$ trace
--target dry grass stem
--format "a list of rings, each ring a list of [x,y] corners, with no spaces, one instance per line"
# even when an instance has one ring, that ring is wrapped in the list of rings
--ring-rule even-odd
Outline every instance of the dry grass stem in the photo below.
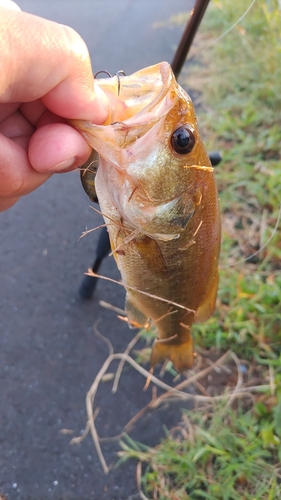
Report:
[[[124,357],[120,362],[117,369],[112,389],[112,393],[116,393],[117,391],[119,382],[126,359]],[[126,349],[124,352],[125,355],[129,355],[129,354],[132,349],[142,336],[142,332],[140,330],[137,335],[131,340]]]
[[[92,271],[92,269],[88,269],[88,272],[84,274],[91,276],[111,282],[119,285],[127,289],[131,289],[151,298],[173,305],[188,312],[195,313],[196,311],[190,309],[182,305],[164,298],[143,291],[138,289],[137,287],[126,285],[124,283],[105,276],[100,275]]]
[[[141,461],[139,461],[136,468],[136,480],[139,496],[140,496],[142,500],[149,500],[145,495],[142,490],[141,487],[141,479],[142,469],[142,465]]]
[[[66,435],[70,435],[74,434],[74,430],[68,429],[62,428],[64,429],[60,429],[59,432],[61,434]]]
[[[122,316],[126,316],[126,312],[124,310],[112,305],[111,304],[106,302],[102,300],[100,300],[99,303],[100,306],[107,309],[112,311]]]
[[[102,321],[100,317],[94,324],[93,326],[93,330],[96,336],[106,344],[108,348],[109,354],[109,356],[113,354],[114,352],[113,346],[109,339],[100,333],[97,327],[101,322]]]
[[[272,365],[270,365],[269,368],[269,374],[270,388],[270,392],[272,396],[275,394],[276,390],[275,382],[274,377],[274,369]]]
[[[80,236],[78,241],[79,241],[84,237],[91,233],[92,232],[93,232],[108,226],[108,224],[102,224],[100,225],[95,227],[88,230],[83,231],[81,235]]]
[[[237,370],[237,382],[234,390],[231,396],[227,402],[228,403],[226,404],[230,406],[232,404],[236,397],[236,395],[243,385],[243,376],[241,368],[241,364],[240,361],[234,352],[231,352],[231,356],[234,361],[235,361]]]
[[[157,408],[161,403],[169,398],[169,401],[176,399],[186,400],[191,400],[195,403],[212,403],[226,399],[226,405],[232,404],[235,399],[243,397],[253,397],[253,392],[267,390],[272,386],[268,385],[246,387],[242,388],[243,382],[243,377],[240,368],[240,362],[236,355],[230,350],[223,355],[214,363],[173,387],[165,383],[141,366],[133,359],[129,355],[130,351],[139,339],[141,333],[138,333],[130,343],[124,353],[113,353],[111,343],[107,343],[109,347],[110,354],[99,371],[86,397],[86,405],[88,421],[84,432],[82,436],[72,439],[71,443],[74,444],[80,443],[87,435],[90,431],[100,461],[105,474],[109,473],[109,468],[106,463],[101,448],[100,443],[104,441],[111,441],[122,438],[132,427],[148,410]],[[156,398],[154,393],[151,401],[134,416],[126,425],[123,432],[117,436],[109,438],[100,438],[96,430],[95,421],[97,414],[97,409],[94,410],[94,400],[99,387],[110,365],[115,360],[121,360],[115,378],[112,391],[116,392],[123,367],[126,362],[128,363],[143,376],[157,386],[166,391]],[[237,369],[237,382],[233,391],[214,396],[193,394],[182,392],[190,385],[196,383],[202,378],[207,376],[212,371],[222,366],[230,356],[235,361]],[[190,438],[192,441],[193,437],[191,426],[187,425]],[[98,336],[105,341],[105,338],[99,333],[95,324],[94,329]]]

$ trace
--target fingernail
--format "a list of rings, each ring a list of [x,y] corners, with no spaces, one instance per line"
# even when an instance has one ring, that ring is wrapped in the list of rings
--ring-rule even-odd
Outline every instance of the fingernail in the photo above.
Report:
[[[74,165],[76,161],[76,157],[73,157],[60,163],[52,167],[51,170],[57,172],[63,171],[68,169]]]
[[[21,11],[21,9],[16,3],[11,0],[0,0],[0,7],[3,7],[8,9],[13,10]]]

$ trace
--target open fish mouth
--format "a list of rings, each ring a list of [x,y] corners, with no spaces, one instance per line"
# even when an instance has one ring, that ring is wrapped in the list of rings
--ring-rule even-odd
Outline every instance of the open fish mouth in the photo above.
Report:
[[[71,125],[79,130],[90,145],[102,155],[107,153],[109,145],[111,149],[111,158],[116,165],[113,152],[120,148],[126,148],[131,144],[142,137],[165,117],[176,101],[177,95],[174,89],[175,83],[175,78],[168,63],[164,62],[141,70],[129,76],[117,75],[110,78],[103,78],[95,81],[95,85],[100,86],[102,90],[108,97],[111,104],[109,115],[105,123],[101,125],[95,125],[90,122],[81,120],[70,120]],[[106,141],[106,149],[102,147]]]
[[[148,113],[156,114],[162,117],[161,110],[165,98],[174,82],[174,76],[168,63],[162,61],[162,63],[140,70],[133,74],[128,76],[120,74],[110,78],[95,81],[95,84],[100,85],[103,91],[108,95],[113,106],[111,108],[110,114],[105,124],[127,120],[131,120],[127,123],[131,126],[135,122],[140,120]],[[174,92],[170,97],[175,98]],[[149,114],[148,119],[152,118]]]

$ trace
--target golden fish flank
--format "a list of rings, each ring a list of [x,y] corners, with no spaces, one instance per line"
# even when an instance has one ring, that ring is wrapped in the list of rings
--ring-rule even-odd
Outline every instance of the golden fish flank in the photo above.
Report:
[[[217,190],[211,165],[199,133],[191,99],[177,83],[168,63],[164,62],[120,78],[120,92],[118,96],[118,77],[97,81],[109,97],[112,104],[111,115],[105,124],[101,126],[79,121],[71,123],[81,132],[92,147],[99,153],[100,159],[96,180],[96,191],[110,236],[111,246],[127,292],[126,307],[129,323],[134,326],[142,326],[152,319],[158,337],[153,346],[151,361],[152,366],[169,358],[179,372],[191,367],[193,363],[193,347],[191,327],[194,322],[205,321],[214,311],[218,282],[218,261],[220,245],[220,219]]]

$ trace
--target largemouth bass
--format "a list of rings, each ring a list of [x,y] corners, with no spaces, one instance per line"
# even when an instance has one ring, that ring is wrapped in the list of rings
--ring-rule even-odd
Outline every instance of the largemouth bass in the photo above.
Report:
[[[88,183],[90,196],[97,195],[110,238],[111,246],[127,292],[125,308],[130,326],[140,327],[152,322],[156,329],[157,336],[152,349],[151,366],[170,358],[178,372],[192,367],[194,355],[191,327],[194,322],[202,322],[208,319],[214,310],[218,284],[218,262],[220,246],[220,217],[217,190],[210,161],[199,134],[192,101],[185,91],[178,85],[169,64],[164,62],[129,75],[96,80],[112,104],[111,114],[104,125],[94,125],[89,122],[75,121],[71,124],[82,133],[95,152],[84,167],[86,171],[84,185]],[[94,187],[91,175],[97,171]]]

